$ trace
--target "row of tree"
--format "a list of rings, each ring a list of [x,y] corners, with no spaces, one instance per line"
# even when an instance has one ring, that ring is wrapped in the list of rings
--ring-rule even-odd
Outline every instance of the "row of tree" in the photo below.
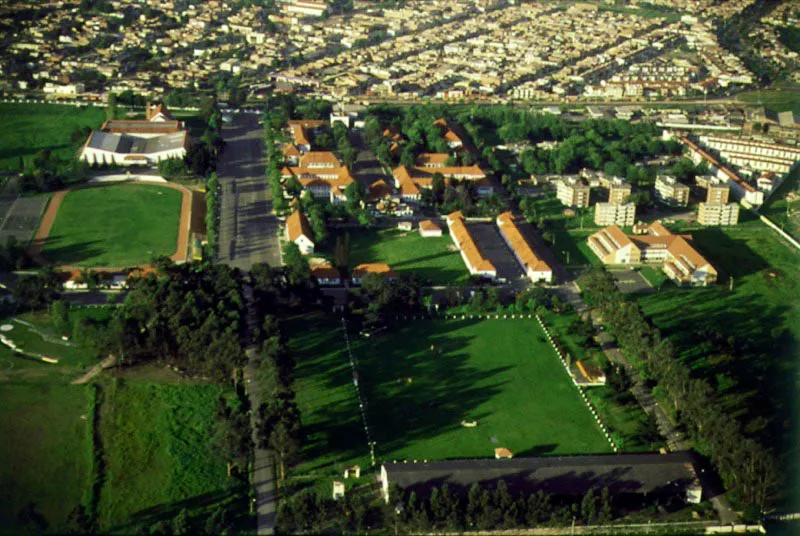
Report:
[[[587,303],[599,309],[611,332],[627,356],[642,364],[646,376],[654,379],[667,396],[677,417],[687,429],[697,450],[711,459],[729,489],[734,489],[744,501],[762,510],[774,500],[780,479],[775,454],[769,449],[744,433],[736,417],[729,413],[712,386],[704,379],[694,377],[688,365],[682,362],[673,346],[648,320],[638,305],[618,291],[610,274],[602,268],[596,268],[583,277],[582,286]]]
[[[206,209],[205,221],[207,240],[207,253],[210,258],[214,258],[217,252],[219,212],[218,202],[219,196],[219,180],[216,173],[211,173],[206,181],[206,191],[205,195]]]
[[[607,523],[613,520],[616,514],[609,488],[590,490],[579,500],[557,498],[542,491],[534,493],[513,495],[504,481],[500,480],[492,489],[474,483],[468,490],[456,491],[448,486],[434,487],[420,497],[414,492],[407,493],[395,488],[392,492],[388,504],[364,488],[355,488],[342,499],[335,501],[312,491],[299,493],[282,502],[278,514],[278,531],[285,534],[297,532],[364,532],[381,529],[397,533],[429,533],[435,531],[458,533],[468,530],[509,530],[548,526],[565,526],[573,522],[589,525]]]

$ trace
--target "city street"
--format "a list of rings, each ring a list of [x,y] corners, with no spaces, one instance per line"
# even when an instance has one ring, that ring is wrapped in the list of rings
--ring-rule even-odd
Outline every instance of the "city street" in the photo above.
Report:
[[[280,265],[280,249],[278,237],[279,225],[278,219],[272,213],[271,194],[265,176],[265,167],[263,151],[263,129],[258,123],[258,115],[236,114],[232,122],[223,126],[223,137],[226,142],[218,166],[218,173],[220,181],[220,212],[218,260],[247,271],[254,264],[265,262],[271,265]]]

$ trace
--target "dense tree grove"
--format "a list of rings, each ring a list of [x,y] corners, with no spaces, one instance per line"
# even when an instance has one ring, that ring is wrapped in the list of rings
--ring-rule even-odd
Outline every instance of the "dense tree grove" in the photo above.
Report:
[[[685,425],[698,451],[709,456],[729,489],[735,489],[744,501],[762,510],[774,500],[780,477],[775,456],[771,450],[746,435],[736,417],[719,402],[717,393],[706,380],[694,377],[689,366],[681,361],[671,343],[663,338],[658,329],[652,326],[636,303],[624,297],[617,289],[610,274],[602,269],[595,269],[584,277],[582,286],[587,303],[599,309],[612,334],[626,354],[637,362],[644,364],[646,374],[654,379],[667,395],[681,423]]]
[[[244,302],[239,272],[224,265],[194,264],[174,265],[163,263],[158,274],[131,281],[131,288],[117,316],[119,324],[118,354],[127,362],[156,359],[223,381],[230,378],[234,369],[246,361],[241,343],[244,330]]]

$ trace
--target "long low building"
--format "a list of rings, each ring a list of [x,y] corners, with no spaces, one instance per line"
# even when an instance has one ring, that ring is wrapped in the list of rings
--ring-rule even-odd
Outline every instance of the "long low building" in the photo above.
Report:
[[[716,269],[692,246],[690,235],[674,235],[657,221],[648,227],[645,235],[627,235],[616,225],[609,226],[591,235],[587,241],[590,248],[605,265],[623,265],[660,264],[665,274],[678,285],[705,286],[715,283],[718,275]]]
[[[517,261],[522,267],[527,277],[533,282],[544,281],[551,284],[553,280],[553,272],[551,266],[536,253],[520,231],[511,212],[506,212],[499,215],[496,221],[501,235],[506,243],[512,251]]]
[[[634,454],[612,455],[557,456],[503,459],[472,459],[384,463],[381,467],[380,477],[382,492],[386,501],[390,500],[389,491],[395,485],[407,492],[414,492],[419,496],[427,496],[433,488],[447,484],[451,490],[464,494],[474,483],[491,489],[502,479],[512,495],[531,494],[540,491],[557,496],[576,499],[584,496],[590,490],[608,489],[615,499],[633,501],[676,498],[692,503],[700,503],[702,492],[689,452],[676,452],[667,454]]]
[[[401,165],[396,168],[392,172],[396,187],[405,201],[418,202],[421,198],[421,190],[432,188],[434,174],[440,173],[446,183],[452,179],[468,181],[475,184],[478,195],[483,196],[490,196],[494,191],[491,182],[481,168],[477,166],[441,166],[435,167],[430,165],[409,167]]]
[[[495,267],[484,255],[474,239],[467,226],[462,213],[458,211],[448,215],[446,219],[451,237],[459,251],[470,273],[470,274],[491,279],[497,278],[497,271]]]
[[[717,177],[729,183],[732,191],[740,202],[744,202],[748,205],[759,205],[763,204],[765,199],[764,192],[759,190],[755,187],[748,183],[737,174],[727,167],[723,165],[715,158],[692,141],[684,136],[679,136],[678,140],[689,149],[690,158],[696,165],[705,160],[709,165],[710,171]]]

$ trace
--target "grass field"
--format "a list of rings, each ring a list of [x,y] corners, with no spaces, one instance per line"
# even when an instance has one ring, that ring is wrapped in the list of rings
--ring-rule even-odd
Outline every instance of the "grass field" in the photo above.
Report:
[[[99,397],[93,384],[75,385],[69,383],[97,359],[92,351],[78,345],[71,348],[49,338],[53,331],[46,312],[22,314],[21,318],[34,327],[23,326],[4,318],[1,323],[10,323],[15,328],[4,334],[18,344],[60,359],[57,365],[16,357],[10,349],[0,345],[0,480],[0,534],[19,534],[23,531],[16,517],[20,509],[32,501],[53,532],[65,532],[67,515],[80,504],[90,510],[96,498],[99,521],[104,529],[132,533],[146,532],[150,524],[163,519],[170,520],[184,507],[196,516],[212,506],[236,501],[246,508],[240,492],[227,477],[225,462],[216,452],[214,437],[214,412],[220,388],[212,385],[191,383],[158,367],[135,367],[126,371],[120,381],[99,375]],[[70,317],[105,318],[108,309],[76,308],[70,311]],[[94,416],[99,415],[99,443],[95,442],[93,430]],[[95,465],[96,452],[102,453],[103,465]],[[100,487],[93,485],[99,477]]]
[[[123,267],[149,262],[153,256],[174,254],[177,242],[181,204],[181,191],[152,185],[117,184],[108,186],[76,190],[68,193],[63,200],[44,248],[43,255],[50,261],[61,264],[70,264],[90,267],[101,266]]]
[[[71,134],[82,127],[98,128],[105,118],[105,109],[95,107],[79,108],[71,106],[48,104],[0,104],[0,119],[5,128],[0,133],[0,171],[18,171],[20,157],[29,160],[41,149],[50,149],[56,155],[66,159],[74,155],[79,143],[71,142]]]
[[[595,229],[585,230],[572,229],[570,230],[562,230],[552,231],[555,243],[551,245],[551,249],[562,264],[566,266],[575,266],[598,265],[602,263],[588,246],[587,238],[596,231]]]
[[[323,474],[358,462],[363,467],[369,467],[369,453],[361,420],[340,324],[319,314],[294,318],[286,322],[284,326],[291,349],[297,360],[296,386],[297,402],[300,409],[306,434],[301,455],[302,463],[296,472],[306,474]]]
[[[87,388],[69,385],[69,378],[50,365],[35,363],[6,355],[4,351],[0,356],[0,457],[0,525],[0,534],[19,534],[21,529],[17,521],[17,514],[26,504],[33,502],[37,512],[44,516],[52,530],[63,526],[69,513],[76,507],[87,502],[87,494],[91,479],[91,457],[89,401]]]
[[[372,339],[351,338],[352,349],[358,360],[359,382],[367,409],[366,413],[379,461],[398,459],[440,459],[470,457],[491,457],[495,447],[508,447],[517,455],[604,453],[611,449],[534,320],[416,320]],[[289,324],[290,344],[297,357],[298,401],[310,436],[301,469],[321,475],[359,461],[363,466],[368,450],[355,397],[355,390],[341,332],[305,317]],[[461,421],[478,421],[477,428],[462,427]]]
[[[779,189],[773,193],[767,203],[759,209],[759,213],[766,216],[778,225],[785,231],[796,238],[800,237],[800,201],[794,198],[800,191],[800,166],[796,166],[792,171],[784,180]],[[786,198],[791,194],[792,200]]]
[[[191,508],[194,503],[211,500],[226,494],[227,476],[225,462],[213,447],[215,405],[221,389],[212,385],[167,385],[150,382],[110,380],[102,384],[100,427],[105,457],[105,477],[98,509],[100,526],[125,530],[127,520],[133,523],[172,517],[183,507]]]
[[[796,86],[787,86],[785,87],[776,87],[771,89],[757,90],[741,93],[736,96],[737,100],[750,104],[759,104],[774,112],[793,111],[797,114],[800,114],[800,87]]]
[[[445,234],[441,237],[422,238],[416,230],[407,232],[395,229],[372,230],[360,229],[350,231],[350,250],[349,265],[351,269],[361,263],[378,262],[388,263],[399,274],[415,272],[434,284],[456,283],[468,279],[469,273],[459,253],[451,248],[453,244],[445,225],[444,230]],[[335,244],[335,239],[329,240],[331,250]],[[333,251],[323,252],[332,255]]]

